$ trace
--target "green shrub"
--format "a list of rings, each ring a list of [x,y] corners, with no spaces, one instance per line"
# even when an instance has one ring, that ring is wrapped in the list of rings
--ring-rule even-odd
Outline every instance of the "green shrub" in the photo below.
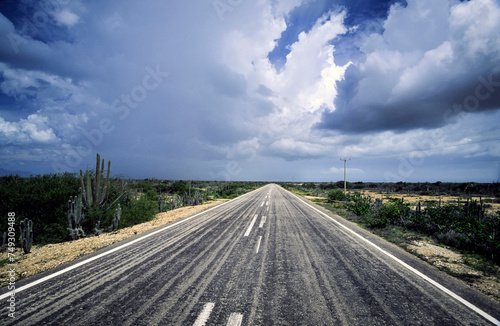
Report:
[[[408,203],[398,199],[390,199],[389,202],[383,204],[381,208],[375,213],[379,218],[386,219],[388,223],[394,224],[396,225],[400,224],[400,221],[411,215],[411,211]]]
[[[470,250],[482,255],[495,262],[500,263],[500,211],[495,214],[487,214],[484,210],[484,205],[480,202],[469,200],[460,206],[454,204],[450,205],[429,205],[425,210],[419,205],[415,211],[411,210],[409,204],[400,199],[392,199],[383,205],[380,199],[374,201],[369,197],[358,193],[351,195],[347,195],[347,209],[358,216],[357,220],[372,228],[383,228],[390,224],[404,227],[433,237],[440,242],[458,249]],[[333,190],[328,198],[334,198]]]
[[[144,195],[146,199],[157,202],[159,198],[158,192],[157,194],[155,190],[148,190]]]
[[[436,240],[443,244],[459,249],[463,248],[467,248],[470,244],[470,238],[465,235],[454,230],[448,230],[446,231],[437,233],[435,236]]]
[[[346,196],[349,202],[347,206],[348,210],[355,214],[359,216],[368,216],[370,213],[370,209],[372,205],[372,201],[370,197],[368,196],[363,196],[359,193],[355,193],[355,194]]]
[[[148,192],[149,191],[154,191],[154,188],[152,183],[148,180],[144,180],[140,182],[139,182],[137,186],[135,187],[141,188],[144,193]]]
[[[343,201],[346,199],[346,195],[344,194],[343,190],[339,189],[330,189],[327,194],[327,198],[328,202],[339,201]]]
[[[171,191],[172,193],[176,193],[182,196],[186,193],[189,192],[189,186],[184,181],[180,180],[181,181],[175,181],[171,186]]]
[[[146,222],[152,220],[155,216],[157,212],[158,206],[157,202],[147,199],[145,195],[138,199],[131,199],[122,209],[122,216],[120,222],[120,228],[127,227]]]

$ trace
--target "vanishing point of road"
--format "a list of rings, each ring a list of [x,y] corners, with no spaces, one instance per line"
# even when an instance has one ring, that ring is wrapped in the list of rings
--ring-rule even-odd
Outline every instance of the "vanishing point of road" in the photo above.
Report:
[[[0,319],[2,325],[259,325],[486,325],[498,324],[500,305],[456,280],[434,269],[398,248],[342,219],[319,208],[276,185],[270,184],[218,206],[164,227],[113,246],[53,271],[17,282],[15,319],[9,318],[5,308]],[[0,296],[4,308],[9,294],[1,288]]]

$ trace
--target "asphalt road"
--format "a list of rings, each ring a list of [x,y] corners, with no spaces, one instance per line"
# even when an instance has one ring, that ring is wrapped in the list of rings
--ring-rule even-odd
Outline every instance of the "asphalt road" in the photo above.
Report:
[[[150,234],[145,238],[139,237],[95,254],[90,261],[84,259],[74,264],[61,267],[57,276],[47,273],[17,283],[15,320],[7,316],[6,289],[2,289],[2,313],[0,324],[7,325],[381,325],[491,325],[500,319],[500,305],[419,261],[401,250],[335,216],[326,215],[306,201],[275,185],[268,185],[222,205]]]

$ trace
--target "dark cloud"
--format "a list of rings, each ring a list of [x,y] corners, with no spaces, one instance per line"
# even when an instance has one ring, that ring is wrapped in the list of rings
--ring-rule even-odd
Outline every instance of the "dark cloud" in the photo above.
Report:
[[[400,132],[419,128],[430,129],[438,128],[454,122],[465,114],[482,112],[500,109],[500,81],[500,74],[479,75],[476,80],[470,79],[467,85],[457,85],[438,94],[429,95],[424,98],[420,98],[413,96],[393,103],[389,101],[381,103],[370,103],[362,105],[354,105],[352,99],[359,95],[355,78],[350,80],[350,82],[344,81],[339,84],[339,94],[335,101],[336,111],[324,110],[321,121],[315,126],[320,129],[330,129],[352,134],[377,132],[389,130]],[[347,76],[351,76],[348,72]]]

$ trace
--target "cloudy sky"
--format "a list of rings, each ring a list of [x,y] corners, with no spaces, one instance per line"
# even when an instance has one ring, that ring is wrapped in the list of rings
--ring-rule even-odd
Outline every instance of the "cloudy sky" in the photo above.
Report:
[[[0,169],[34,173],[74,172],[94,166],[96,152],[111,163],[111,173],[137,178],[224,180],[333,181],[343,180],[343,157],[347,159],[349,181],[461,181],[495,182],[500,180],[500,0],[190,0],[107,1],[49,0],[0,1]]]

